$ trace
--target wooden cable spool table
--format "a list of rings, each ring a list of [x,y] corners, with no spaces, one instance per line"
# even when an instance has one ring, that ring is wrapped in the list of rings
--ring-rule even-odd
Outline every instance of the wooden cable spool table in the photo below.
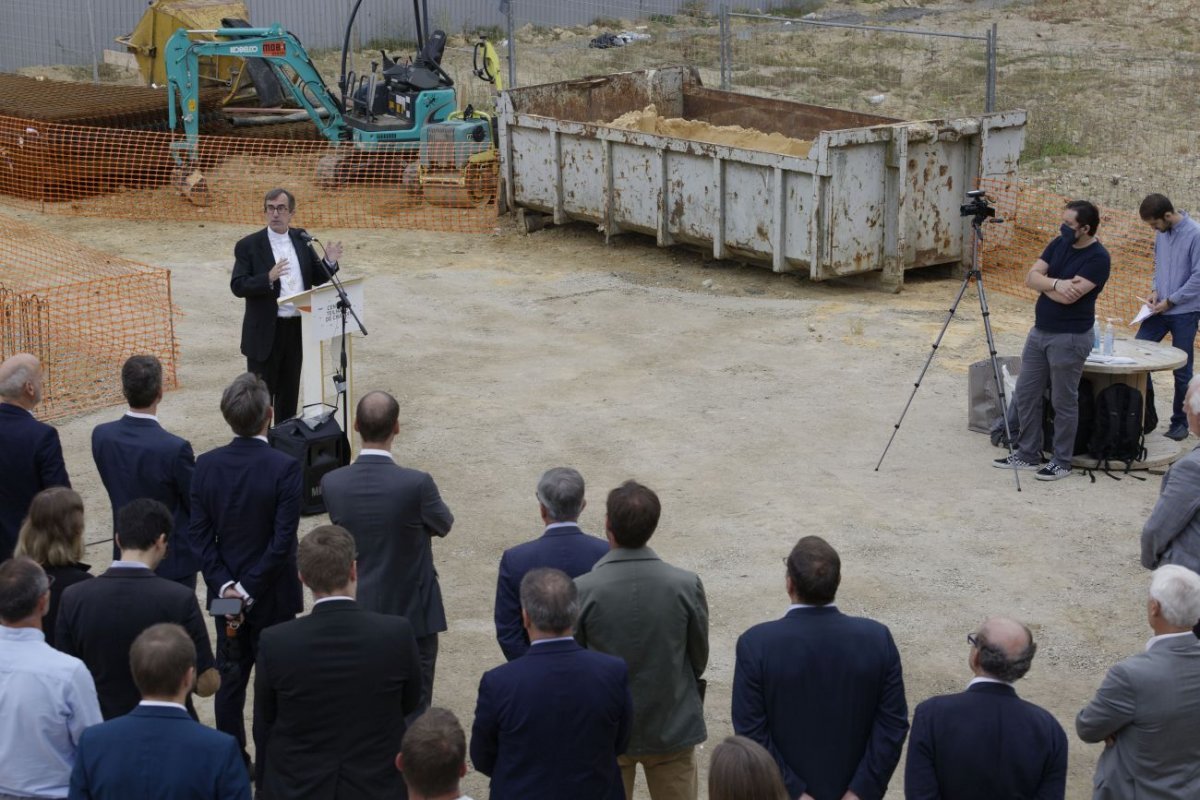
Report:
[[[1135,339],[1119,339],[1114,342],[1114,356],[1132,359],[1134,363],[1100,363],[1089,361],[1085,364],[1083,374],[1091,382],[1095,395],[1114,383],[1124,383],[1140,391],[1145,404],[1148,375],[1152,372],[1175,370],[1187,362],[1187,353],[1167,344]],[[1162,420],[1157,430],[1145,436],[1146,455],[1144,459],[1133,463],[1129,469],[1147,469],[1169,465],[1179,458],[1185,451],[1186,439],[1180,443],[1167,438],[1162,433],[1169,425],[1169,420]],[[1098,461],[1082,453],[1073,457],[1072,466],[1095,469]],[[1159,389],[1173,398],[1174,384],[1173,379],[1168,386]],[[1123,471],[1125,466],[1122,462],[1114,462],[1111,468]]]

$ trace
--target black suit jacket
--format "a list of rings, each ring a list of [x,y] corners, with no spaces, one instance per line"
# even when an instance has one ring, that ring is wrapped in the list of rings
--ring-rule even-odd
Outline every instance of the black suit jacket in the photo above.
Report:
[[[254,600],[247,617],[260,627],[293,617],[303,609],[302,590],[297,571],[297,535],[303,486],[301,466],[296,459],[270,447],[265,441],[251,437],[237,437],[229,444],[198,456],[192,483],[191,515],[189,533],[192,548],[201,558],[201,568],[211,597],[218,597],[223,584],[239,581]]]
[[[1065,793],[1068,747],[1065,732],[1049,712],[1018,697],[1012,685],[979,682],[961,693],[930,698],[918,705],[914,714],[905,771],[905,795],[908,800],[1010,800],[1014,798],[1061,800]]]
[[[58,434],[55,428],[36,419],[31,413],[20,407],[9,403],[0,403],[0,482],[0,562],[11,557],[16,545],[20,528],[34,496],[43,489],[56,485],[70,486]]]
[[[418,639],[445,630],[447,623],[431,547],[431,536],[445,537],[451,529],[454,517],[441,498],[434,480],[428,473],[398,466],[388,456],[364,455],[352,464],[326,474],[322,480],[322,494],[332,522],[346,528],[354,537],[358,551],[358,601],[364,609],[381,613],[402,615],[409,620]]]
[[[276,262],[268,235],[268,228],[239,239],[234,248],[235,258],[230,285],[232,294],[246,300],[241,340],[241,352],[249,358],[258,361],[266,360],[272,348],[281,285],[280,281],[270,282],[268,274]],[[300,240],[298,228],[290,228],[289,234],[299,262],[300,274],[305,290],[326,283],[328,279],[310,245]],[[330,266],[330,272],[337,272],[337,264]]]
[[[118,511],[135,499],[148,498],[160,501],[172,511],[174,526],[168,541],[167,555],[157,568],[156,573],[168,579],[191,578],[199,569],[199,558],[192,552],[187,534],[190,516],[190,486],[195,462],[191,445],[185,440],[168,432],[156,421],[124,415],[120,419],[96,426],[92,434],[92,455],[109,497],[112,508],[114,533]],[[119,559],[119,549],[114,535],[113,560]]]
[[[62,595],[68,587],[85,580],[90,580],[96,576],[89,574],[90,565],[78,563],[68,565],[54,566],[43,565],[43,569],[53,582],[50,587],[50,599],[47,613],[42,619],[44,637],[47,644],[55,646],[55,624]]]
[[[262,787],[264,799],[309,798],[316,800],[368,800],[407,797],[404,783],[394,764],[405,729],[405,716],[419,706],[421,687],[420,660],[411,625],[404,618],[364,611],[352,600],[332,599],[316,603],[310,615],[262,631],[255,671],[255,713],[263,732],[258,768],[265,769]]]
[[[791,798],[806,792],[816,800],[839,800],[849,788],[863,800],[881,800],[900,757],[908,725],[900,658],[888,628],[876,621],[844,615],[833,606],[792,610],[782,619],[757,625],[743,634],[737,642],[731,718],[735,732],[760,742],[776,758]]]
[[[139,704],[141,697],[131,675],[129,657],[130,647],[139,634],[151,625],[166,622],[182,625],[192,638],[197,650],[197,674],[213,667],[213,656],[206,623],[194,592],[180,584],[157,576],[150,569],[134,567],[114,567],[93,579],[69,587],[62,595],[55,631],[55,644],[58,649],[83,661],[94,678],[102,714],[106,720],[126,714]]]

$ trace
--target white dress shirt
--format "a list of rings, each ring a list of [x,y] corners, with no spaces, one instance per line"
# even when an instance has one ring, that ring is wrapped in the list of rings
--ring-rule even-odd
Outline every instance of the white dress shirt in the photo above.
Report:
[[[124,415],[132,418],[152,420],[157,422],[159,421],[157,415],[138,412],[131,410],[127,410]]]
[[[1157,635],[1150,638],[1146,643],[1145,650],[1148,651],[1156,644],[1163,640],[1187,636],[1194,637],[1194,633],[1191,631],[1187,631],[1183,632]]]
[[[281,297],[293,295],[304,291],[300,261],[289,233],[279,234],[269,228],[267,230],[273,256],[276,262],[286,258],[288,263],[279,280],[281,285],[280,293]],[[278,317],[283,318],[297,317],[300,313],[292,303],[281,303],[278,308]]]

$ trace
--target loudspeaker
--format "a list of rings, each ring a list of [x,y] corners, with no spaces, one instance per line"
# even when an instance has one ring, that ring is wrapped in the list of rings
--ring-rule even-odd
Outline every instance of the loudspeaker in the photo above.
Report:
[[[349,463],[350,451],[349,443],[332,412],[325,417],[307,421],[301,418],[290,419],[270,429],[267,439],[272,447],[294,457],[301,463],[303,475],[303,489],[301,511],[302,515],[312,515],[326,512],[320,484],[322,477],[329,472]]]

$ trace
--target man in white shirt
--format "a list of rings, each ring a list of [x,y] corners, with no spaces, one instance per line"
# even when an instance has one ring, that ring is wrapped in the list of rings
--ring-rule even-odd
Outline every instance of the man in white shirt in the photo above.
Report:
[[[464,731],[454,714],[445,708],[430,708],[411,725],[402,740],[401,751],[396,757],[396,768],[402,772],[410,800],[472,800],[459,789],[460,780],[466,773],[466,740]]]
[[[296,416],[303,354],[299,312],[292,303],[278,304],[278,298],[290,296],[327,282],[336,271],[343,249],[341,242],[329,243],[323,261],[314,254],[310,237],[304,229],[290,227],[296,205],[294,195],[286,189],[274,188],[264,196],[264,211],[267,227],[238,241],[235,247],[235,260],[230,283],[232,294],[246,300],[240,348],[247,359],[247,371],[260,376],[268,385],[277,422]]]
[[[42,619],[48,609],[50,580],[40,566],[28,557],[20,556],[0,563],[0,798],[65,798],[82,731],[103,721],[92,677],[81,660],[56,651],[43,640]]]

